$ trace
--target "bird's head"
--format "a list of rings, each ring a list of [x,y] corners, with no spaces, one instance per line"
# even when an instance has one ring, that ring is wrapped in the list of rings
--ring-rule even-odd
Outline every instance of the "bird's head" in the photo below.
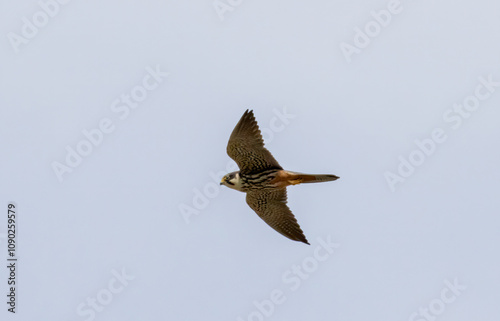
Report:
[[[222,179],[219,185],[224,185],[228,187],[233,189],[240,190],[241,185],[239,172],[233,172],[226,174]]]

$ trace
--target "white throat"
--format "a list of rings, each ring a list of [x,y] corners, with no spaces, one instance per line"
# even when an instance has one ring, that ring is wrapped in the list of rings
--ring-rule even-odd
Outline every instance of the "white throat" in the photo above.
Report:
[[[242,188],[242,181],[239,173],[236,173],[234,178],[230,179],[229,181],[231,184],[227,184],[228,187],[239,191],[243,191]],[[231,185],[232,183],[234,185]]]

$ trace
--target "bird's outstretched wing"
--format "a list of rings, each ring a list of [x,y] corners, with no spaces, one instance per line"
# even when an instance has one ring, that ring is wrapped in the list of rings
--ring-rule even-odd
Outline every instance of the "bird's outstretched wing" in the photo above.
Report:
[[[254,116],[253,111],[246,110],[240,120],[235,127],[230,137],[227,147],[227,153],[238,165],[242,174],[247,175],[256,173],[270,169],[282,169],[282,168],[269,151],[265,148],[262,136],[259,128]]]
[[[293,214],[287,205],[287,197],[286,188],[281,188],[277,189],[270,189],[256,190],[247,192],[246,200],[248,205],[270,226],[278,232],[290,239],[295,241],[299,241],[304,243],[309,244],[305,236]]]

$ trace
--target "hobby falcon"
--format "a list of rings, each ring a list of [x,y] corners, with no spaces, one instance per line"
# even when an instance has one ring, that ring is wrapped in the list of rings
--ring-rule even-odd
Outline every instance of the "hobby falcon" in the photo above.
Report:
[[[303,183],[311,183],[332,181],[340,178],[334,175],[323,175],[305,174],[284,170],[265,147],[261,133],[252,110],[246,110],[231,134],[227,147],[227,153],[237,164],[240,170],[227,174],[222,178],[221,185],[246,193],[246,202],[266,223],[278,232],[292,240],[309,244],[304,234],[287,204],[286,186]]]

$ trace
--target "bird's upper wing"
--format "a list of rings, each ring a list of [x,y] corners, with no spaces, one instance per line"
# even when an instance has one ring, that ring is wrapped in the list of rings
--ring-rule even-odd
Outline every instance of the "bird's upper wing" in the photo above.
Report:
[[[287,205],[287,197],[286,188],[281,188],[277,189],[271,189],[255,190],[247,192],[246,200],[249,206],[270,226],[278,232],[292,240],[303,242],[309,244],[305,236],[293,214]]]
[[[270,169],[282,169],[278,162],[274,158],[270,152],[265,148],[261,133],[252,111],[247,110],[243,115],[235,127],[230,137],[227,147],[227,153],[238,165],[242,174],[246,175],[255,173]]]

